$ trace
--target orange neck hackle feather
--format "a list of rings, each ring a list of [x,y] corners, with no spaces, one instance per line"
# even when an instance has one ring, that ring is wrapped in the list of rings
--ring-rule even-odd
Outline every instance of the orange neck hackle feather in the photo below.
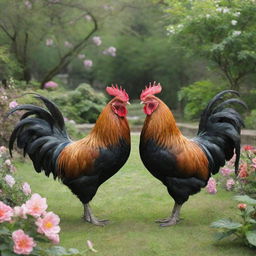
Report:
[[[158,108],[150,115],[147,115],[144,124],[141,136],[143,140],[147,140],[152,139],[160,146],[168,150],[175,155],[177,163],[177,167],[180,171],[180,175],[184,177],[189,177],[193,176],[207,180],[209,176],[208,165],[208,160],[205,154],[199,146],[194,142],[184,137],[179,129],[176,124],[176,122],[172,113],[166,104],[158,98],[154,96],[149,96],[152,97],[159,102]]]
[[[98,157],[100,148],[106,148],[110,146],[116,146],[120,141],[120,139],[124,139],[127,144],[130,144],[130,130],[128,122],[126,118],[119,117],[112,111],[111,104],[115,99],[109,102],[103,110],[98,118],[94,127],[90,133],[84,138],[80,140],[73,142],[65,147],[61,153],[58,159],[58,171],[59,169],[58,177],[67,177],[71,178],[77,177],[83,173],[90,174],[95,159]]]

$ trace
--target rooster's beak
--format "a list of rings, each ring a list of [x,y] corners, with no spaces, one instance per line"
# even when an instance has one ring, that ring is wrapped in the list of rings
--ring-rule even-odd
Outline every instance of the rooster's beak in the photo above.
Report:
[[[143,101],[141,101],[140,104],[145,104],[145,102]]]
[[[128,100],[127,103],[129,106],[131,104]]]

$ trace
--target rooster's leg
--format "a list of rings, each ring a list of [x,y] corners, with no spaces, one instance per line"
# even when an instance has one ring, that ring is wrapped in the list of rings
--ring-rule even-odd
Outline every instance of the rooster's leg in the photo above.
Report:
[[[93,214],[91,209],[89,205],[89,203],[85,204],[84,205],[84,217],[83,215],[84,220],[95,225],[102,226],[103,226],[108,223],[108,220],[98,220]]]
[[[175,204],[172,210],[171,216],[164,219],[162,219],[156,220],[157,223],[161,223],[160,226],[168,226],[177,224],[177,222],[181,219],[179,218],[180,210],[182,205],[180,205],[176,203]]]

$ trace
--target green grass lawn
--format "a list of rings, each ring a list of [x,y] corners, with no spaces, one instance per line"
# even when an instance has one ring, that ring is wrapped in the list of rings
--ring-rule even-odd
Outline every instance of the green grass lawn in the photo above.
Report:
[[[250,249],[233,240],[226,240],[218,243],[214,241],[214,230],[208,226],[211,222],[224,217],[234,217],[237,212],[236,202],[232,200],[233,193],[221,191],[214,195],[209,195],[204,191],[190,198],[188,202],[184,204],[181,215],[184,219],[181,223],[173,227],[161,228],[153,221],[158,218],[167,217],[173,205],[173,201],[162,184],[148,173],[141,162],[138,151],[139,136],[132,136],[132,153],[126,165],[111,179],[101,186],[91,204],[94,210],[95,216],[112,220],[106,227],[99,227],[83,222],[81,218],[83,209],[82,204],[66,187],[59,182],[47,177],[43,174],[38,174],[34,171],[30,162],[18,163],[18,176],[23,180],[29,182],[34,193],[37,192],[48,199],[49,210],[54,212],[61,217],[61,245],[67,247],[75,247],[81,250],[86,250],[86,240],[91,240],[98,251],[97,255],[104,256],[156,256],[194,256],[228,256],[255,255],[255,250]],[[89,251],[88,256],[94,253]]]

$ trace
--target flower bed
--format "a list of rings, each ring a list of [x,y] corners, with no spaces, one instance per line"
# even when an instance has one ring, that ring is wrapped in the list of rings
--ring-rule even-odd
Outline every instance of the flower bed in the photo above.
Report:
[[[42,198],[39,194],[35,193],[33,194],[28,183],[19,181],[15,179],[15,175],[16,169],[9,158],[7,147],[1,146],[0,149],[0,256],[27,255],[37,256],[72,255],[83,255],[76,249],[66,249],[62,247],[52,245],[60,242],[59,234],[60,230],[60,220],[59,216],[52,212],[47,210],[48,207],[46,198]]]

